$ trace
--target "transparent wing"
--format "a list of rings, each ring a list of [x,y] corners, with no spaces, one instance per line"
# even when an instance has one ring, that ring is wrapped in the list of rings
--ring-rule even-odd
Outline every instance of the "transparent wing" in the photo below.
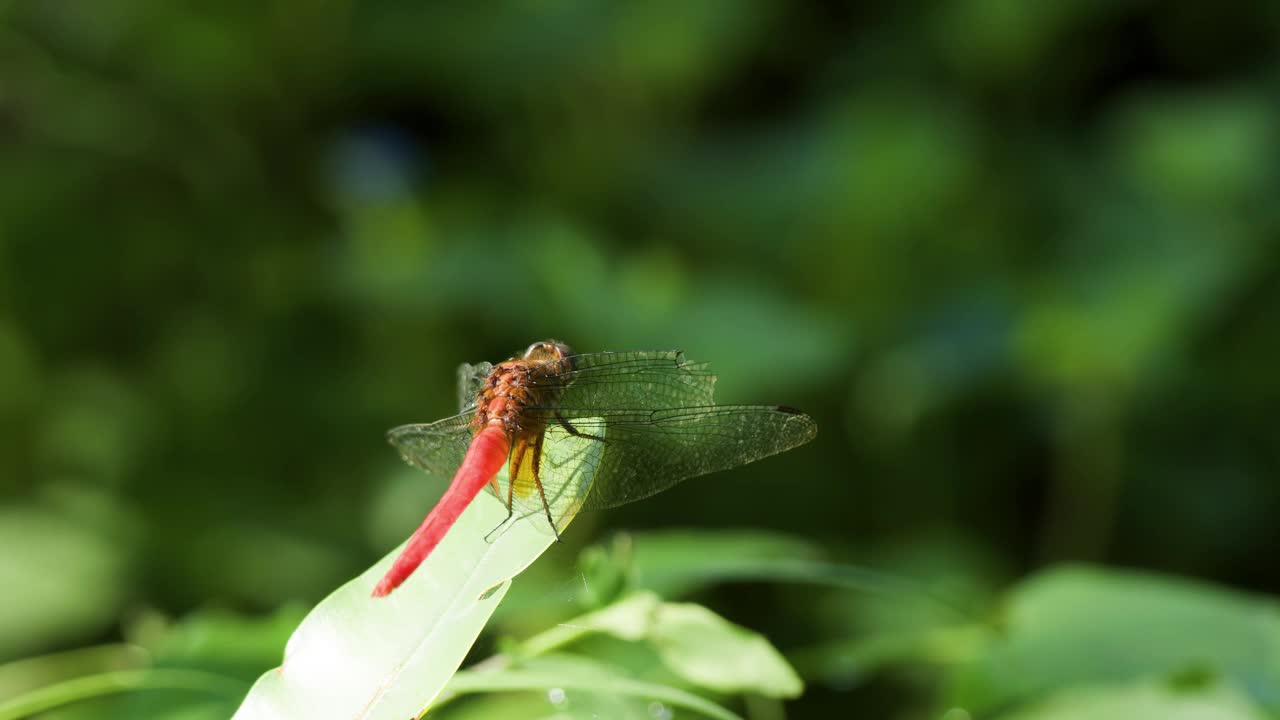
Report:
[[[457,384],[459,411],[464,414],[475,409],[477,398],[493,367],[492,363],[482,362],[477,364],[463,364],[458,367],[457,374]]]
[[[627,408],[656,409],[711,405],[716,378],[705,363],[688,361],[681,351],[640,351],[636,352],[608,352],[577,355],[538,366],[545,370],[550,365],[553,372],[535,373],[534,386],[552,391],[547,394],[554,408],[531,407],[525,411],[531,417],[555,418],[554,409],[567,418],[597,416],[600,409]]]
[[[530,519],[537,528],[551,534],[562,532],[582,508],[583,501],[589,494],[591,480],[600,464],[604,443],[582,436],[571,435],[562,425],[550,426],[529,443],[534,450],[526,449],[517,464],[517,448],[513,452],[508,480],[497,494],[501,501],[510,500],[513,513],[520,520]]]
[[[388,440],[399,452],[406,462],[430,474],[452,479],[463,459],[474,434],[473,413],[464,413],[431,423],[402,425],[387,432]]]
[[[656,409],[624,409],[602,410],[598,416],[569,419],[559,424],[566,432],[557,436],[599,437],[604,449],[590,461],[595,464],[586,493],[581,475],[571,475],[545,463],[541,467],[541,482],[548,497],[560,498],[588,510],[613,507],[651,496],[689,478],[743,465],[807,443],[816,435],[816,425],[810,417],[794,409],[776,406],[710,406]],[[548,432],[545,443],[562,442]],[[525,497],[526,508],[538,499]],[[568,510],[553,510],[553,515],[564,515]]]

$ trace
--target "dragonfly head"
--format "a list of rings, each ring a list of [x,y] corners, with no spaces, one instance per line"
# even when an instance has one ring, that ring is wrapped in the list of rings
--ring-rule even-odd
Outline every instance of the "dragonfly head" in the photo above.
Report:
[[[528,347],[523,356],[525,360],[539,363],[563,359],[572,355],[572,351],[566,344],[553,340],[547,340],[534,343]]]

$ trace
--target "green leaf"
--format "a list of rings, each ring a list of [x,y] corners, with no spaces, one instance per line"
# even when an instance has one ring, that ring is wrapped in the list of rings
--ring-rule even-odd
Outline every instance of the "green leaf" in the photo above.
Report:
[[[604,632],[629,641],[637,641],[645,638],[652,624],[654,615],[662,604],[660,598],[652,593],[637,593],[602,609],[582,615],[526,642],[524,648],[526,653],[536,655],[558,647],[588,632]]]
[[[1274,709],[1280,696],[1280,614],[1275,603],[1203,584],[1152,575],[1069,566],[1035,576],[1017,588],[1009,598],[1003,626],[992,636],[984,656],[955,675],[953,704],[974,711],[1028,699],[1071,686],[1127,681],[1190,672],[1209,672],[1227,676]]]
[[[447,687],[450,694],[462,694],[479,692],[573,690],[585,693],[600,693],[641,698],[688,709],[717,720],[741,720],[737,715],[699,696],[680,689],[659,684],[636,681],[621,675],[609,666],[588,659],[559,656],[542,658],[521,669],[505,669],[494,671],[459,671]]]
[[[594,694],[557,688],[543,692],[531,691],[476,693],[468,695],[466,702],[432,711],[425,720],[503,720],[507,719],[554,720],[655,720],[655,711],[660,711],[669,704],[640,697],[598,693]],[[681,711],[679,715],[683,718],[699,717],[694,713]]]
[[[555,538],[532,522],[517,520],[491,543],[484,538],[508,516],[504,506],[485,492],[467,509],[433,553],[403,586],[386,598],[370,598],[372,587],[391,565],[399,549],[325,599],[304,619],[286,646],[284,664],[260,677],[236,714],[235,720],[290,719],[304,717],[340,717],[399,720],[416,715],[432,702],[457,669],[510,585],[509,581],[545,551]],[[547,432],[565,434],[548,444],[544,462],[590,468],[597,459],[601,443],[573,437],[554,427]]]
[[[1070,689],[1056,693],[1043,702],[1008,716],[1006,720],[1077,720],[1082,717],[1091,720],[1265,720],[1268,716],[1258,708],[1239,690],[1228,685],[1218,684],[1194,691],[1148,682],[1138,684]]]
[[[697,685],[722,692],[754,693],[775,698],[797,698],[803,690],[803,683],[781,654],[761,635],[729,622],[706,608],[695,604],[664,603],[659,607],[649,634],[649,639],[670,669]]]
[[[82,648],[15,661],[0,666],[0,698],[16,698],[30,691],[82,676],[139,668],[149,663],[149,654],[143,649],[134,645],[112,644]]]
[[[786,660],[763,636],[729,622],[705,607],[693,604],[663,602],[653,593],[638,593],[611,606],[579,617],[527,641],[523,649],[528,654],[539,654],[564,645],[590,632],[606,633],[627,641],[646,641],[652,646],[666,667],[691,684],[724,693],[753,693],[771,697],[796,697],[803,691],[803,684]]]

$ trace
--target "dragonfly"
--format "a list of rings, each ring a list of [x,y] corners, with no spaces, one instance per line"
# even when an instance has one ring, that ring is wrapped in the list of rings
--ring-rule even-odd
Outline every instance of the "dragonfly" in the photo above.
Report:
[[[516,514],[544,525],[559,539],[560,528],[579,511],[605,509],[646,498],[690,478],[736,467],[800,446],[816,437],[817,426],[811,417],[791,407],[776,405],[716,405],[712,396],[716,377],[704,362],[689,361],[681,351],[639,351],[574,354],[565,343],[549,340],[533,343],[522,353],[500,364],[463,364],[458,371],[459,414],[431,423],[403,425],[388,431],[388,439],[408,464],[437,476],[453,476],[453,481],[372,592],[375,597],[386,596],[402,584],[427,557],[470,503],[486,488],[506,506],[508,522]],[[498,476],[507,467],[505,487]]]

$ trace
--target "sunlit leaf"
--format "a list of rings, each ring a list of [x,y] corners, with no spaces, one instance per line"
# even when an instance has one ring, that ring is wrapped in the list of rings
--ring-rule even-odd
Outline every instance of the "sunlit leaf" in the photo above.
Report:
[[[484,537],[505,520],[507,512],[498,501],[482,493],[421,567],[403,586],[386,598],[370,598],[371,588],[390,566],[398,550],[321,602],[303,621],[288,642],[282,667],[262,675],[236,714],[236,720],[293,719],[303,717],[341,717],[399,720],[418,714],[435,697],[457,669],[508,588],[510,579],[536,559],[553,542],[553,536],[529,522],[516,522],[489,544]],[[544,462],[555,463],[575,459],[589,467],[600,450],[598,442],[568,436],[548,444]]]

